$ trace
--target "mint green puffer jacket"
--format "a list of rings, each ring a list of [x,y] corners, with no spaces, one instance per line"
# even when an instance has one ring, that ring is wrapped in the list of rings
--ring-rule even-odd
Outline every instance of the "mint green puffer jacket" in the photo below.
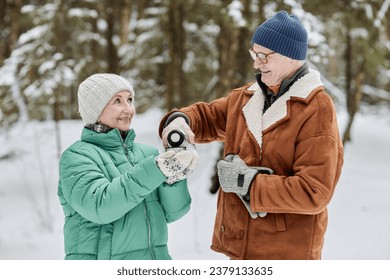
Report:
[[[163,183],[166,179],[155,162],[154,157],[159,154],[156,148],[146,145],[134,142],[135,132],[131,129],[124,141],[118,129],[114,129],[107,133],[100,133],[84,128],[80,140],[71,145],[61,156],[58,195],[65,215],[64,236],[66,259],[171,259],[167,246],[168,233],[167,224],[180,218],[189,211],[191,200],[186,180],[170,185]]]

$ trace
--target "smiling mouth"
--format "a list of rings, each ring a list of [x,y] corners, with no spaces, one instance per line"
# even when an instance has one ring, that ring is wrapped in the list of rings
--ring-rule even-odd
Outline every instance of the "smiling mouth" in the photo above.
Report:
[[[261,73],[264,74],[270,73],[272,71],[262,71],[260,70]]]

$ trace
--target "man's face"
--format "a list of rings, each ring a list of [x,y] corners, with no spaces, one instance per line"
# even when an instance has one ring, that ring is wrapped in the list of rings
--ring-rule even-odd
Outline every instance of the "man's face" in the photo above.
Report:
[[[299,68],[300,62],[298,61],[282,55],[278,53],[272,53],[273,51],[258,44],[254,44],[252,49],[256,53],[262,53],[266,55],[266,60],[262,61],[257,57],[254,61],[253,67],[261,72],[261,80],[268,86],[276,86],[280,85],[282,81],[290,76]]]

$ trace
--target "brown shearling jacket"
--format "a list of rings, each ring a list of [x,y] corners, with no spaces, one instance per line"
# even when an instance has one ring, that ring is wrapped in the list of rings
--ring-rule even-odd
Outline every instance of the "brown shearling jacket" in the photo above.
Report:
[[[231,91],[227,96],[209,103],[199,102],[179,110],[188,116],[197,143],[207,143],[213,141],[224,141],[224,154],[235,154],[240,156],[248,166],[264,166],[275,170],[273,175],[258,174],[250,186],[250,206],[252,211],[269,213],[264,217],[252,219],[240,199],[233,193],[225,193],[221,188],[218,194],[217,211],[211,248],[228,256],[233,259],[321,259],[321,255],[328,218],[327,207],[332,197],[341,172],[343,161],[343,148],[339,133],[334,105],[330,97],[326,94],[318,72],[310,69],[309,73],[300,78],[263,114],[264,96],[256,82]],[[169,114],[161,121],[162,125]]]

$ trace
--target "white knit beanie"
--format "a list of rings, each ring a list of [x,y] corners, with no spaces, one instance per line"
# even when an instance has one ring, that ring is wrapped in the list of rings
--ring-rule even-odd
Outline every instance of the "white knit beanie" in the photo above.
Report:
[[[82,119],[85,124],[95,124],[97,121],[103,110],[114,95],[119,92],[125,90],[129,91],[133,99],[134,97],[134,91],[130,83],[122,77],[115,74],[105,73],[100,73],[98,74],[94,74],[87,78],[79,85],[78,92],[78,96],[79,112]]]

